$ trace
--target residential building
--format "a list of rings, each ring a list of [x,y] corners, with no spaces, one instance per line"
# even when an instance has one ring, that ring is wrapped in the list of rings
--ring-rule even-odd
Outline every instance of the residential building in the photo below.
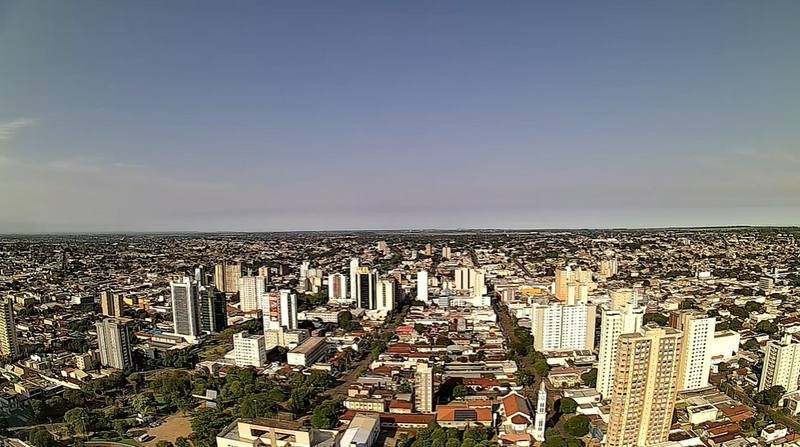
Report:
[[[795,340],[791,334],[786,334],[779,340],[770,340],[766,345],[764,362],[758,390],[766,390],[774,386],[782,386],[786,392],[790,392],[798,390],[798,380],[800,380],[800,344]]]
[[[102,314],[107,316],[116,317],[123,317],[123,300],[121,295],[112,292],[107,290],[100,293],[100,301]]]
[[[349,268],[349,275],[350,277],[349,288],[351,299],[357,303],[359,303],[358,299],[357,282],[357,278],[359,266],[359,257],[354,257],[350,259]]]
[[[454,276],[455,277],[454,284],[455,289],[458,290],[469,291],[472,296],[482,296],[486,294],[485,275],[483,271],[471,268],[463,267],[455,269]]]
[[[328,300],[346,300],[348,295],[347,294],[347,280],[346,276],[340,273],[336,273],[328,276]]]
[[[100,360],[101,365],[122,370],[134,367],[131,340],[131,333],[129,320],[118,318],[107,318],[95,324],[98,340]]]
[[[432,413],[434,409],[434,401],[433,396],[434,392],[433,383],[433,369],[428,363],[422,362],[417,362],[414,381],[414,390],[415,408],[417,412],[424,413]]]
[[[221,290],[226,293],[238,293],[239,289],[239,280],[242,275],[242,271],[241,264],[236,263],[234,264],[224,263],[222,264],[217,264],[215,267],[214,283],[218,290]]]
[[[636,333],[620,335],[611,403],[610,419],[606,439],[606,447],[633,447],[656,444],[667,441],[672,419],[678,388],[678,377],[682,334],[675,329],[646,326]]]
[[[257,368],[265,366],[266,362],[266,347],[264,335],[251,335],[246,330],[233,335],[234,355],[236,366],[243,367],[252,366]]]
[[[610,399],[613,387],[619,336],[623,334],[637,332],[641,327],[645,311],[645,307],[638,307],[635,302],[626,305],[620,309],[614,309],[602,305],[600,311],[601,319],[600,338],[598,350],[597,375],[596,390],[606,399]]]
[[[297,306],[297,296],[290,291],[292,290],[280,290],[280,322],[281,326],[291,330],[298,329]]]
[[[15,358],[19,353],[19,347],[16,332],[16,327],[14,318],[13,301],[12,297],[5,297],[0,304],[0,355]]]
[[[671,326],[683,333],[681,352],[681,361],[679,373],[679,391],[698,389],[708,386],[711,364],[711,360],[715,333],[716,321],[715,317],[709,317],[697,310],[686,310],[671,315]]]
[[[374,281],[374,273],[367,267],[362,266],[356,269],[355,282],[355,286],[352,291],[355,295],[356,304],[359,308],[366,309],[375,309],[376,305]]]
[[[240,309],[244,312],[248,312],[260,309],[262,298],[267,293],[267,278],[262,276],[243,276],[239,278],[239,289]]]
[[[375,309],[386,313],[390,312],[394,309],[395,299],[396,281],[391,278],[381,278],[376,281],[376,305]]]
[[[587,350],[594,349],[596,306],[587,304],[566,305],[561,303],[552,303],[550,304],[534,304],[532,311],[532,334],[534,338],[534,346],[536,350],[545,352],[552,351]]]
[[[422,270],[417,272],[417,283],[416,281],[417,289],[417,301],[420,301],[426,303],[428,302],[428,271]]]
[[[198,303],[198,283],[189,277],[184,277],[179,280],[170,282],[171,292],[171,299],[174,333],[183,336],[192,342],[200,333],[200,327]]]
[[[227,327],[227,306],[226,297],[224,293],[216,289],[216,287],[210,285],[200,288],[199,295],[200,328],[203,332],[210,333],[219,333]]]
[[[573,270],[568,266],[564,269],[559,269],[555,271],[555,276],[554,293],[557,299],[569,305],[575,304],[586,303],[588,298],[588,294],[593,284],[591,271],[579,269]]]

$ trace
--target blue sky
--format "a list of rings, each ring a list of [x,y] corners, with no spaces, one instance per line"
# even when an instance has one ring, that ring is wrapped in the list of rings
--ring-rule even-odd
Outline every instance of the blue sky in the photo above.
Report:
[[[510,228],[768,224],[800,224],[800,1],[543,2],[378,2],[0,1],[0,210],[0,232],[163,230],[287,230],[383,228]]]

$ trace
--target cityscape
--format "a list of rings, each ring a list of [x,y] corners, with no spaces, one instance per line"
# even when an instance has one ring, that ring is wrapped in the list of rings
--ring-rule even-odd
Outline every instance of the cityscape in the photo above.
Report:
[[[498,2],[471,0],[0,0],[0,447],[800,447],[800,0],[509,0]]]
[[[703,229],[545,231],[429,231],[214,234],[199,233],[7,236],[0,238],[0,289],[0,349],[3,365],[0,387],[5,446],[95,445],[199,446],[399,446],[710,446],[797,445],[800,438],[800,309],[794,299],[800,290],[798,228],[719,228]]]

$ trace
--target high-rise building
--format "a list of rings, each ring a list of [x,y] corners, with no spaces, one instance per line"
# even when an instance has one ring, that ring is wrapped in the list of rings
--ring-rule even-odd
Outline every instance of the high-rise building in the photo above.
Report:
[[[265,366],[267,360],[265,339],[265,335],[251,335],[246,330],[233,335],[234,355],[236,366],[241,367],[253,366],[258,368]]]
[[[375,309],[386,312],[391,312],[394,308],[396,283],[393,278],[381,278],[376,281],[376,305]]]
[[[628,304],[640,303],[640,296],[641,298],[640,290],[635,288],[623,288],[621,289],[616,289],[609,292],[611,301],[610,305],[611,305],[610,309],[615,310],[624,310]]]
[[[214,280],[216,288],[226,293],[237,293],[239,288],[239,280],[242,275],[242,271],[241,264],[234,264],[224,263],[215,265],[215,273]]]
[[[359,257],[351,258],[349,266],[349,272],[350,280],[349,287],[351,299],[358,303],[359,303],[357,298],[358,294],[357,285],[357,272],[359,268]]]
[[[540,442],[546,440],[545,439],[547,408],[547,393],[544,380],[542,379],[538,393],[533,432],[532,434],[534,439]]]
[[[432,245],[429,243],[425,245],[424,255],[429,256],[429,257],[432,256]]]
[[[122,370],[133,367],[133,358],[131,342],[131,331],[128,319],[117,318],[107,318],[95,324],[98,340],[100,359],[100,363],[105,366]]]
[[[587,302],[589,291],[593,284],[592,279],[592,272],[578,268],[577,270],[573,270],[568,266],[564,269],[559,269],[555,271],[555,275],[554,294],[560,301],[569,304],[578,304]]]
[[[604,259],[600,261],[599,276],[602,280],[606,280],[610,277],[615,276],[618,272],[618,261],[615,259]]]
[[[367,309],[375,309],[376,307],[374,280],[374,273],[367,267],[363,266],[356,269],[355,284],[353,291],[355,294],[356,304],[358,308]]]
[[[424,413],[432,413],[434,408],[433,391],[433,370],[429,364],[424,362],[417,362],[414,382],[414,390],[415,408],[417,412]]]
[[[198,287],[197,282],[188,277],[184,277],[177,281],[170,282],[171,292],[171,300],[173,319],[174,334],[182,335],[192,340],[199,335],[200,331],[198,301]]]
[[[600,338],[598,353],[598,360],[596,389],[601,395],[603,399],[610,399],[613,386],[614,374],[616,363],[619,336],[626,333],[633,333],[638,331],[642,325],[645,308],[632,303],[619,310],[603,306],[600,310],[601,319]]]
[[[708,386],[711,364],[712,350],[714,341],[716,321],[716,317],[709,317],[697,310],[686,310],[670,315],[671,326],[683,333],[681,352],[681,360],[679,372],[679,391],[692,390]]]
[[[201,330],[208,333],[219,333],[227,327],[227,304],[225,294],[217,289],[213,286],[201,287],[199,292],[200,326]]]
[[[798,382],[800,379],[800,343],[794,340],[792,334],[785,334],[781,340],[770,340],[767,344],[763,367],[758,390],[767,390],[774,386],[782,386],[786,392],[790,392],[798,390]]]
[[[267,292],[262,298],[262,311],[264,331],[277,330],[281,328],[281,310],[280,297],[282,295],[278,292]]]
[[[257,272],[258,276],[260,276],[266,278],[267,283],[269,283],[271,278],[271,271],[270,267],[266,266],[261,266],[263,267],[259,267]]]
[[[267,281],[265,277],[259,276],[242,276],[239,280],[239,289],[240,307],[243,312],[248,312],[260,309],[262,298],[267,290]]]
[[[441,254],[442,258],[450,260],[452,254],[451,252],[451,248],[448,246],[443,246],[442,249]]]
[[[108,291],[101,291],[100,296],[101,310],[103,315],[115,317],[119,317],[123,316],[123,299],[121,295]]]
[[[463,267],[455,269],[455,290],[469,290],[472,296],[480,297],[486,294],[485,277],[485,273],[480,270]]]
[[[673,328],[661,328],[646,326],[636,333],[620,335],[611,403],[610,419],[606,439],[606,447],[633,447],[657,444],[668,440],[678,388],[678,373],[680,362],[681,333]]]
[[[559,303],[535,304],[532,310],[532,328],[531,332],[534,338],[534,346],[536,350],[545,352],[579,350],[592,350],[594,346],[596,306],[585,304],[567,305]]]
[[[428,274],[426,270],[422,270],[417,272],[417,301],[420,301],[426,303],[428,302]]]
[[[289,290],[280,290],[280,320],[281,326],[291,330],[298,329],[297,306],[297,296]]]
[[[347,280],[346,276],[340,273],[336,273],[328,276],[328,298],[335,300],[343,300],[347,299]]]
[[[13,298],[7,297],[0,302],[0,355],[11,357],[16,357],[19,353],[19,349],[14,318],[13,303]]]

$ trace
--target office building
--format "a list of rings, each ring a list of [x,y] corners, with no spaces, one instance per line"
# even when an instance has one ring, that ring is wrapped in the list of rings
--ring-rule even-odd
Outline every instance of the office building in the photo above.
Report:
[[[798,390],[798,380],[800,380],[800,343],[794,340],[792,334],[785,334],[781,340],[770,340],[766,345],[764,362],[758,390],[767,390],[774,386],[782,386],[786,392],[790,392]]]
[[[356,269],[355,284],[354,290],[356,303],[358,308],[367,309],[371,310],[376,308],[375,290],[374,283],[374,273],[367,267],[363,266]]]
[[[115,317],[119,317],[123,316],[123,300],[121,295],[108,291],[102,291],[100,294],[100,301],[102,314],[108,316]]]
[[[596,389],[601,395],[603,399],[610,399],[613,387],[614,375],[618,350],[618,339],[621,334],[638,332],[642,325],[645,308],[638,306],[635,302],[625,306],[619,310],[603,306],[600,309],[601,323],[598,353],[597,376]]]
[[[588,295],[589,291],[593,285],[592,276],[592,272],[578,268],[577,270],[573,270],[568,266],[564,269],[559,269],[555,271],[555,281],[553,294],[562,302],[570,305],[577,304],[586,303],[588,299]]]
[[[253,366],[258,368],[266,365],[266,347],[264,335],[251,335],[246,330],[233,335],[234,355],[236,366],[241,367]]]
[[[422,270],[417,272],[417,301],[420,301],[426,303],[428,302],[428,275],[427,271]]]
[[[298,346],[291,350],[287,354],[287,363],[290,365],[307,367],[312,365],[328,354],[329,348],[325,337],[310,337],[304,341]]]
[[[239,287],[240,309],[244,312],[248,312],[257,310],[261,308],[261,301],[267,290],[267,281],[266,277],[258,276],[244,276],[239,279]]]
[[[396,281],[392,278],[381,278],[376,281],[376,310],[388,313],[394,310],[395,298],[395,294],[397,287]]]
[[[19,354],[19,348],[16,334],[16,330],[13,307],[13,297],[5,297],[0,304],[0,355],[13,358]]]
[[[428,363],[422,362],[417,362],[414,381],[414,399],[416,411],[422,413],[432,413],[434,409],[434,403],[433,396],[434,392],[433,383],[433,369]]]
[[[265,333],[269,330],[276,330],[281,328],[281,294],[278,292],[272,291],[274,292],[268,292],[261,298],[262,302],[261,307],[262,307],[263,325]]]
[[[611,404],[610,418],[606,438],[606,447],[632,447],[658,444],[668,440],[678,388],[678,376],[682,333],[672,328],[662,328],[646,326],[635,334],[620,334]]]
[[[336,273],[328,276],[328,296],[329,300],[346,300],[348,295],[347,286],[347,280],[346,276],[340,273]]]
[[[131,341],[131,332],[129,324],[129,320],[117,318],[107,318],[95,324],[98,340],[100,360],[101,365],[122,370],[134,367]]]
[[[200,287],[199,296],[200,326],[202,331],[208,333],[219,333],[227,327],[227,304],[225,294],[217,289],[213,286]]]
[[[191,341],[200,334],[200,328],[198,302],[198,286],[196,281],[188,277],[184,277],[179,280],[170,283],[171,293],[171,301],[173,320],[173,330],[175,334],[181,335]]]
[[[545,352],[579,350],[592,350],[594,346],[596,306],[585,304],[567,305],[559,303],[535,304],[532,310],[532,334],[534,338],[534,346],[536,350]]]
[[[711,366],[712,352],[715,334],[716,321],[715,317],[708,317],[699,311],[691,310],[686,310],[670,315],[670,321],[672,327],[682,332],[681,362],[679,372],[679,391],[692,390],[708,386]]]

